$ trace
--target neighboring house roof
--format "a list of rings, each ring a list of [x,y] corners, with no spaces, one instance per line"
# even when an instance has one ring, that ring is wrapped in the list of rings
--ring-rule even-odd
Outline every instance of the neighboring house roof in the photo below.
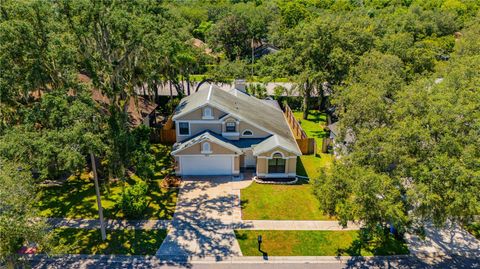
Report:
[[[334,122],[336,123],[333,123],[327,126],[327,130],[328,128],[332,134],[336,137],[339,135],[339,129],[338,122]]]
[[[261,45],[261,46],[254,49],[254,57],[256,58],[260,58],[266,55],[279,52],[279,49],[273,45],[269,44],[263,44],[265,45]]]
[[[141,96],[131,96],[128,102],[128,106],[126,107],[127,113],[129,117],[129,124],[133,127],[138,127],[148,115],[149,115],[156,109],[158,105]],[[110,99],[105,95],[98,89],[90,86],[92,99],[96,102],[101,105],[110,105]],[[87,84],[91,84],[91,78],[86,75],[82,74],[78,74],[77,79],[81,82]],[[30,93],[30,96],[36,100],[40,99],[43,95],[45,91],[39,90],[35,90]],[[76,92],[72,89],[67,92],[68,96],[75,96]],[[104,109],[104,112],[108,113],[108,110]]]
[[[202,49],[204,53],[211,56],[215,56],[211,48],[209,48],[207,44],[201,40],[196,38],[192,38],[190,41],[191,45],[192,45],[197,48]]]
[[[242,120],[258,128],[273,134],[277,139],[273,140],[264,146],[270,146],[281,145],[289,151],[298,155],[302,155],[299,149],[295,139],[285,118],[282,110],[271,105],[266,106],[265,101],[246,94],[233,94],[218,88],[214,85],[210,85],[210,87],[201,89],[196,93],[182,99],[175,111],[173,116],[173,120],[178,119],[187,114],[197,109],[207,105],[214,107],[229,114],[237,119]]]
[[[340,134],[340,129],[339,122],[335,122],[327,126],[327,127],[334,136],[335,138],[339,136]],[[351,129],[347,129],[347,131],[344,140],[345,143],[351,143],[355,141],[355,137],[352,130]]]
[[[143,120],[155,110],[158,106],[156,103],[152,102],[145,98],[141,96],[130,96],[128,102],[126,109],[127,115],[128,113],[129,123],[132,127],[137,127],[142,124]],[[105,95],[98,89],[92,87],[92,99],[96,101],[97,103],[106,105],[110,105],[110,99]],[[79,81],[86,83],[91,83],[91,78],[83,74],[79,74],[78,77]]]

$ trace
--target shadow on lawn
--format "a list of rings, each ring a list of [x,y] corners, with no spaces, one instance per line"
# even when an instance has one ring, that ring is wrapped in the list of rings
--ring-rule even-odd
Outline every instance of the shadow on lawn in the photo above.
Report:
[[[297,175],[304,177],[310,177],[308,174],[304,164],[302,158],[298,157],[297,160],[297,168],[296,166]],[[314,180],[314,178],[309,178],[309,180],[300,178],[295,185],[299,185],[308,184],[310,183],[308,182]],[[317,154],[314,156],[319,158],[318,162],[319,160],[320,162],[321,155]],[[317,168],[320,169],[320,168],[321,167]]]
[[[92,254],[111,255],[115,254],[120,255],[155,255],[156,251],[160,246],[166,235],[166,230],[136,230],[132,229],[116,230],[107,230],[107,239],[103,242],[101,239],[100,229],[94,229],[58,228],[54,230],[54,234],[55,246],[53,250],[53,254]]]
[[[393,236],[389,236],[388,240],[385,242],[380,243],[380,242],[376,240],[372,240],[366,243],[359,239],[360,238],[355,239],[349,247],[345,249],[337,249],[337,256],[356,256],[367,255],[372,254],[376,256],[399,255],[405,255],[410,253],[406,244],[403,240],[399,239],[395,239]]]
[[[97,214],[95,195],[95,191],[93,182],[77,178],[73,178],[66,181],[61,186],[42,186],[39,195],[39,201],[38,208],[45,213],[48,217],[67,217],[81,216],[87,218],[92,218]]]
[[[96,219],[98,216],[98,210],[96,204],[96,195],[94,185],[92,181],[78,178],[71,178],[59,186],[46,186],[42,187],[38,197],[39,201],[37,205],[43,217],[74,218]],[[142,219],[172,219],[176,204],[178,189],[170,188],[172,189],[161,188],[158,181],[150,181],[147,197],[149,205]],[[125,219],[118,202],[123,184],[134,184],[135,180],[129,179],[127,183],[119,182],[111,182],[110,191],[102,184],[101,192],[105,218],[112,219]]]

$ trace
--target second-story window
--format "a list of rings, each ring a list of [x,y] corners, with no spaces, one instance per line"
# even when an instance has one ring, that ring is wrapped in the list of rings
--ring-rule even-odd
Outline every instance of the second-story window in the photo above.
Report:
[[[210,107],[205,107],[203,110],[203,114],[202,118],[205,119],[213,119],[212,110]]]
[[[226,125],[226,132],[236,132],[236,123],[234,122],[227,122]]]
[[[182,135],[188,135],[190,134],[189,127],[189,123],[187,122],[179,122],[179,134]]]

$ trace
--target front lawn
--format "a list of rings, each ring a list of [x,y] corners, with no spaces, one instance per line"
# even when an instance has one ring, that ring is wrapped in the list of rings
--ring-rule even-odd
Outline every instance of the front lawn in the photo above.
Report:
[[[297,159],[297,175],[308,177],[311,181],[301,180],[296,185],[273,185],[253,183],[248,187],[241,190],[242,218],[249,220],[327,220],[332,219],[323,214],[319,209],[319,202],[313,191],[312,181],[318,178],[322,168],[328,168],[333,161],[333,156],[329,154],[318,153],[314,155],[304,155]],[[308,136],[316,138],[318,152],[321,151],[322,142],[326,132],[322,130],[325,125],[326,115],[317,111],[311,111],[307,120],[300,120],[301,124]],[[302,112],[294,112],[295,118],[301,118]]]
[[[132,229],[114,230],[107,230],[107,239],[104,243],[101,239],[100,229],[94,229],[90,230],[84,229],[64,228],[53,229],[55,246],[52,250],[53,254],[103,254],[108,255],[112,254],[127,255],[155,255],[157,251],[167,234],[167,230],[136,230]]]
[[[88,173],[83,173],[76,176],[72,176],[60,185],[40,185],[39,191],[37,196],[38,202],[37,206],[40,212],[40,216],[45,217],[98,219],[98,210],[95,191],[94,184]],[[149,190],[147,195],[148,207],[142,219],[172,219],[177,199],[178,189],[171,188],[169,189],[160,187],[161,180],[166,174],[169,168],[169,151],[167,146],[153,145],[152,149],[156,156],[156,162],[153,167],[155,176],[152,180],[148,181],[149,186]],[[126,182],[118,181],[109,183],[109,187],[105,188],[105,184],[101,184],[102,205],[104,208],[104,214],[106,218],[113,219],[120,219],[124,218],[123,212],[119,208],[118,204],[123,188],[136,182],[141,180],[133,174]]]
[[[259,235],[262,235],[263,242],[261,246],[261,250],[270,256],[358,256],[389,255],[408,254],[409,252],[406,243],[392,239],[385,245],[380,245],[373,241],[368,247],[359,249],[358,231],[278,231],[236,230],[235,233],[242,252],[244,256],[262,256],[265,254],[258,250],[258,246],[257,239]]]
[[[74,218],[93,219],[98,218],[98,210],[94,185],[93,181],[87,178],[81,177],[72,177],[59,186],[41,186],[38,195],[38,202],[37,206],[40,211],[40,217]],[[167,189],[159,187],[160,181],[155,179],[149,183],[149,190],[147,199],[149,204],[143,219],[171,219],[175,208],[178,191],[177,189]],[[102,202],[105,217],[111,219],[120,219],[125,217],[119,208],[117,202],[120,198],[123,185],[133,184],[133,179],[128,182],[119,182],[111,183],[109,192],[105,188],[101,188]]]
[[[248,220],[328,220],[331,219],[319,210],[319,201],[313,192],[313,185],[307,181],[302,179],[297,184],[291,185],[278,185],[253,183],[248,187],[241,190],[242,218]],[[331,155],[323,154],[319,156],[301,156],[297,161],[297,174],[314,178],[318,177],[320,168],[330,165],[332,159]]]

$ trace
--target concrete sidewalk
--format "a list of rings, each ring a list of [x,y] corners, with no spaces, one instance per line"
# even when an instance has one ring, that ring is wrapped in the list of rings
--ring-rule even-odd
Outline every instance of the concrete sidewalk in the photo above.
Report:
[[[348,223],[347,227],[343,227],[339,225],[338,221],[301,221],[279,220],[242,220],[237,226],[233,225],[233,229],[256,230],[324,230],[331,231],[354,230],[359,230],[361,225],[351,222]]]
[[[233,229],[256,230],[328,230],[332,231],[339,230],[357,230],[361,227],[355,223],[349,223],[345,228],[339,225],[337,221],[301,221],[279,220],[239,220],[235,213],[231,213],[233,218],[219,222],[212,222],[212,220],[196,220],[194,225],[204,227],[215,225],[219,229]],[[106,220],[106,227],[108,230],[123,229],[172,229],[173,220]],[[47,221],[53,228],[68,228],[91,229],[98,229],[100,226],[99,220],[89,219],[48,218]],[[182,225],[176,222],[175,225]]]
[[[112,230],[119,229],[168,229],[171,223],[171,220],[106,220],[106,229]],[[79,219],[57,218],[48,218],[47,221],[53,228],[70,228],[93,229],[100,229],[100,221],[93,219]]]

